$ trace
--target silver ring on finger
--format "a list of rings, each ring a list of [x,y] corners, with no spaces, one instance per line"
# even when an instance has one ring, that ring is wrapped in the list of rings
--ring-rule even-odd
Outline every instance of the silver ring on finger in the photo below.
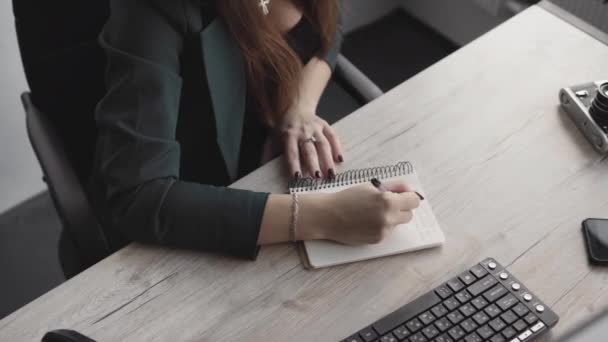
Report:
[[[304,144],[309,143],[315,144],[317,141],[317,139],[313,136],[310,137],[304,140],[300,141],[300,146],[301,148]]]

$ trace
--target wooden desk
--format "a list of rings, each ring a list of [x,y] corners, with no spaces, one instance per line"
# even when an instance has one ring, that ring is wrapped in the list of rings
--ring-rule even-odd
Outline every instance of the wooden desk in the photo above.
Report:
[[[579,224],[583,218],[608,216],[608,158],[597,155],[557,106],[560,87],[603,78],[608,74],[608,47],[535,6],[462,49],[335,125],[347,150],[347,168],[383,164],[406,159],[414,162],[448,240],[442,248],[315,271],[304,270],[290,244],[264,248],[257,262],[248,262],[211,255],[132,244],[1,321],[0,336],[1,341],[36,341],[49,329],[73,328],[101,341],[337,341],[379,318],[489,255],[503,263],[562,317],[550,340],[608,305],[608,269],[588,266]],[[237,183],[235,187],[280,192],[286,190],[276,161]]]

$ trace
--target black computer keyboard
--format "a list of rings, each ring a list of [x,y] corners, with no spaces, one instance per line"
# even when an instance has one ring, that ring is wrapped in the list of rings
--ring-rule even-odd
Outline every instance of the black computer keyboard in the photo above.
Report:
[[[520,342],[532,340],[558,323],[559,317],[546,305],[494,259],[488,258],[457,276],[351,336],[342,342],[457,342],[461,341],[472,342],[490,341],[495,342]]]

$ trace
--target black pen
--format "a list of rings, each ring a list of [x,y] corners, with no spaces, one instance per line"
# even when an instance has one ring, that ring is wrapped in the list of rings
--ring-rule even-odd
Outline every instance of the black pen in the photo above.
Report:
[[[374,187],[376,187],[379,191],[383,192],[387,192],[388,191],[383,185],[377,178],[374,178],[370,180]],[[425,199],[419,192],[415,191],[412,191],[418,196],[420,200],[424,200]]]

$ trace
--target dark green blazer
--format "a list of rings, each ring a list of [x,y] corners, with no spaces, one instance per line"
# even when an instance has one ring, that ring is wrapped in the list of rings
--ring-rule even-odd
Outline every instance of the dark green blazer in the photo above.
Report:
[[[213,14],[213,1],[195,0],[112,0],[110,17],[100,36],[100,43],[107,55],[108,65],[106,80],[107,94],[99,103],[96,113],[98,135],[91,189],[94,207],[113,246],[119,248],[130,240],[217,252],[252,258],[257,254],[257,239],[268,194],[224,188],[237,178],[243,125],[246,107],[247,87],[243,56],[221,20]],[[325,58],[333,69],[342,39],[340,29],[331,50]]]

